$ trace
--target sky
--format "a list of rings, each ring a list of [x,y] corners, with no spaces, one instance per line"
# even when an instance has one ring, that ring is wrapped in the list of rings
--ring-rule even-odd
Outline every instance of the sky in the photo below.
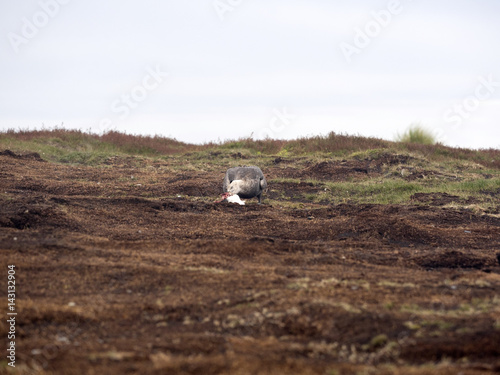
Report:
[[[62,127],[100,133],[115,130],[131,134],[160,135],[191,143],[200,143],[245,137],[285,139],[334,133],[367,136],[392,140],[412,124],[420,124],[446,145],[473,148],[500,148],[500,7],[499,0],[391,0],[387,1],[363,0],[86,0],[0,0],[0,130]]]

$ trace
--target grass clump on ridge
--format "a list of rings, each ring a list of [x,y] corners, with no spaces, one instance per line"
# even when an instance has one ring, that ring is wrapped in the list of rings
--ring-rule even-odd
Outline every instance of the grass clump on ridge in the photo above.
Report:
[[[425,145],[432,145],[436,144],[436,140],[434,135],[429,131],[424,128],[418,124],[413,124],[407,129],[405,133],[396,135],[396,141],[404,143],[415,143]]]

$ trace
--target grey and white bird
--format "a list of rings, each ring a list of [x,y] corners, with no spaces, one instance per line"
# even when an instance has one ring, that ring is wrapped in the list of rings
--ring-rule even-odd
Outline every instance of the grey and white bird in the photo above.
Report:
[[[225,175],[223,183],[223,192],[233,195],[238,195],[240,198],[249,199],[257,196],[259,204],[262,202],[262,193],[267,189],[267,182],[263,173],[259,167],[253,166],[237,167],[228,169]]]

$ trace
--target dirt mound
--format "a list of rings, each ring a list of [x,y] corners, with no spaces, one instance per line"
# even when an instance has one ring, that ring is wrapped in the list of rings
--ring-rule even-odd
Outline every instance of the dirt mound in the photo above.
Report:
[[[456,359],[466,358],[471,356],[477,358],[489,358],[500,357],[500,348],[497,343],[500,342],[500,332],[496,331],[484,331],[471,334],[465,334],[460,341],[454,340],[448,337],[437,337],[428,341],[419,340],[414,344],[410,345],[402,350],[401,357],[413,361],[421,361],[430,357],[437,362],[445,358]],[[500,361],[494,365],[486,366],[477,366],[487,371],[492,369],[496,374],[500,369]],[[436,348],[441,348],[437,352]]]
[[[373,159],[375,165],[404,165],[409,163],[410,161],[416,159],[408,155],[407,155],[385,153]],[[366,160],[371,160],[371,158],[370,158]]]
[[[340,165],[335,162],[329,161],[323,161],[308,168],[304,171],[304,175],[311,176],[315,176],[322,178],[332,178],[337,175],[344,175],[348,173],[350,174],[361,173],[368,174],[368,169],[366,166],[360,165],[356,167],[344,165]]]
[[[321,184],[315,184],[308,182],[304,182],[302,181],[297,183],[289,182],[272,182],[272,188],[267,191],[265,197],[272,199],[278,200],[284,197],[288,197],[292,199],[297,202],[308,202],[308,200],[304,198],[304,195],[311,194],[316,194],[320,191],[324,189]]]
[[[18,154],[15,153],[10,150],[3,150],[5,151],[0,151],[0,156],[6,156],[17,159],[23,159],[34,160],[38,161],[45,162],[38,153],[34,153]]]
[[[216,179],[211,174],[194,178],[182,179],[175,177],[166,181],[165,184],[163,194],[155,190],[155,194],[159,195],[176,194],[204,197],[221,195],[222,191],[222,180]]]
[[[462,199],[458,196],[456,196],[445,193],[417,193],[412,195],[410,199],[414,201],[425,203],[434,206],[443,206],[454,202],[458,202]]]
[[[62,223],[65,227],[67,223],[64,213],[56,211],[53,205],[44,203],[30,202],[25,203],[9,202],[3,202],[0,217],[0,227],[23,229],[31,229],[36,228],[40,225],[44,225],[59,227]]]
[[[424,257],[419,257],[414,259],[415,263],[427,269],[446,268],[454,269],[457,268],[466,268],[481,269],[487,266],[495,266],[493,259],[481,256],[472,256],[472,255],[456,251],[447,251],[441,254],[428,254]]]
[[[362,179],[368,177],[374,177],[384,174],[390,166],[399,164],[404,165],[411,161],[412,157],[405,155],[382,154],[374,158],[367,158],[359,160],[344,160],[338,161],[328,160],[313,164],[306,164],[303,169],[296,169],[288,167],[285,169],[280,169],[274,172],[279,176],[295,178],[303,178],[330,181],[340,181]],[[273,164],[279,164],[287,162],[281,158],[276,158]]]

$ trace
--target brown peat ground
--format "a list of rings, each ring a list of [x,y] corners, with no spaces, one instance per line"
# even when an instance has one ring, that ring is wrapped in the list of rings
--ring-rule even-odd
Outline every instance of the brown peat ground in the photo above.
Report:
[[[117,154],[90,164],[47,161],[43,154],[3,150],[0,154],[0,244],[2,276],[6,281],[7,265],[16,265],[16,369],[9,368],[6,358],[0,359],[0,373],[27,374],[290,374],[356,375],[492,374],[500,372],[500,175],[498,167],[465,160],[430,161],[420,152],[363,151],[345,156],[272,154],[263,154],[230,149],[197,150],[157,157]],[[262,205],[250,199],[245,206],[214,202],[220,195],[225,169],[242,164],[260,166],[270,184]],[[4,318],[0,324],[0,337],[7,338],[8,324]],[[0,311],[7,313],[6,297]]]

